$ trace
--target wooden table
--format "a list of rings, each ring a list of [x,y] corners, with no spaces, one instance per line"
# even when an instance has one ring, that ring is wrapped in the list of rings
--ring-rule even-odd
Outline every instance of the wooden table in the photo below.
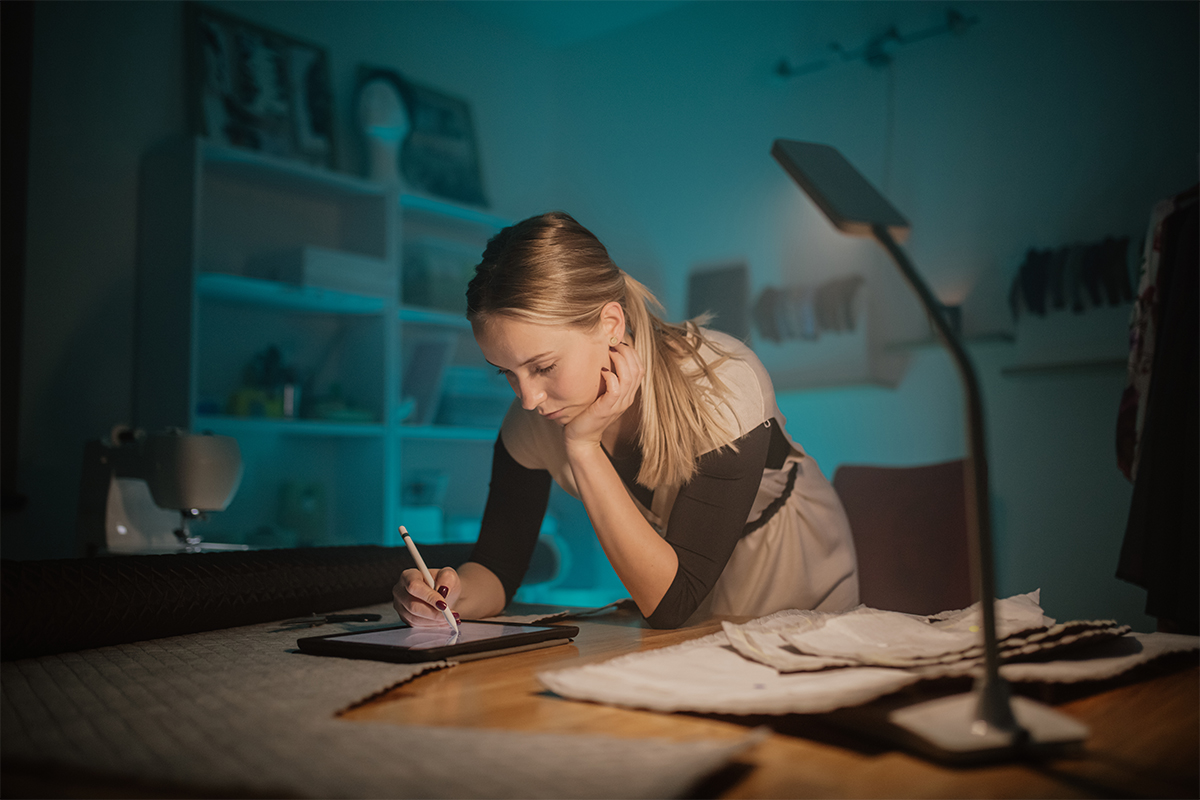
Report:
[[[343,712],[344,718],[412,724],[686,740],[740,738],[756,725],[769,724],[773,733],[700,788],[697,793],[731,798],[836,797],[1197,797],[1200,792],[1200,672],[1193,657],[1153,668],[1056,706],[1091,726],[1092,733],[1081,756],[1036,763],[1015,763],[963,768],[941,766],[848,733],[825,722],[820,716],[736,717],[660,713],[565,700],[547,691],[536,681],[536,673],[675,644],[720,629],[717,623],[676,631],[651,630],[634,611],[627,610],[600,617],[570,621],[581,629],[573,644],[466,663],[423,675],[361,706]]]

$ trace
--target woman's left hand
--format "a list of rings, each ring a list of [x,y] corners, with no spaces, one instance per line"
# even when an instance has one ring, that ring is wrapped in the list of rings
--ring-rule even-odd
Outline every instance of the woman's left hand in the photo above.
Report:
[[[639,356],[631,345],[623,342],[609,349],[611,367],[602,370],[603,391],[591,405],[564,427],[564,435],[568,449],[579,444],[599,444],[604,431],[628,409],[636,399],[645,371]]]

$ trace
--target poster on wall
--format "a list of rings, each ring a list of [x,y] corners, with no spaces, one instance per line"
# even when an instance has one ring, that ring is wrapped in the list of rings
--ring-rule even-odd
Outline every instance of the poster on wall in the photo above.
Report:
[[[326,168],[334,168],[333,109],[329,59],[325,49],[197,3],[189,3],[185,31],[189,64],[191,110],[195,132],[218,144],[233,146]]]
[[[480,206],[485,205],[476,140],[469,106],[466,102],[428,87],[407,83],[404,95],[409,108],[412,128],[401,149],[401,172],[410,184],[442,197]]]
[[[399,171],[408,187],[415,191],[471,205],[486,206],[477,143],[469,103],[433,88],[412,82],[393,70],[361,65],[359,72],[359,87],[381,79],[391,82],[399,92],[407,112],[407,131],[400,145]]]

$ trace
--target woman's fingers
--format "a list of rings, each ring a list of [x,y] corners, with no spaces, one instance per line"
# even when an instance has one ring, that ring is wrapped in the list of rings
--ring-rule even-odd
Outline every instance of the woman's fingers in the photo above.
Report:
[[[637,393],[644,371],[641,361],[635,350],[628,344],[622,343],[609,349],[612,370],[605,374],[607,386],[612,393],[620,411],[623,411],[631,405]]]
[[[577,442],[590,441],[598,443],[604,430],[633,404],[644,373],[640,359],[631,346],[623,343],[609,347],[610,366],[601,369],[602,390],[592,405],[566,426],[565,433],[568,440]]]
[[[419,570],[411,569],[403,572],[399,581],[393,589],[393,605],[400,617],[414,627],[445,625],[445,619],[438,604],[448,604],[442,593],[428,586]],[[461,589],[457,574],[452,568],[438,570],[434,585],[444,588],[447,596],[453,593],[456,600]]]

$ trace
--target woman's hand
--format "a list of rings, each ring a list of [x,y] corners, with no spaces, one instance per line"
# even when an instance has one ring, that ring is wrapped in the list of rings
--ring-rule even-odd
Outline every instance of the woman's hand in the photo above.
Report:
[[[461,593],[461,583],[456,570],[446,567],[433,574],[436,590],[429,587],[418,569],[408,569],[403,572],[399,581],[393,589],[393,605],[402,620],[414,627],[448,626],[441,609],[448,607],[453,608]],[[456,622],[460,616],[455,611]]]
[[[637,352],[628,343],[622,342],[609,349],[611,367],[602,369],[603,391],[591,405],[564,427],[564,436],[569,450],[573,445],[586,444],[598,445],[605,430],[628,410],[636,399],[645,371]]]

